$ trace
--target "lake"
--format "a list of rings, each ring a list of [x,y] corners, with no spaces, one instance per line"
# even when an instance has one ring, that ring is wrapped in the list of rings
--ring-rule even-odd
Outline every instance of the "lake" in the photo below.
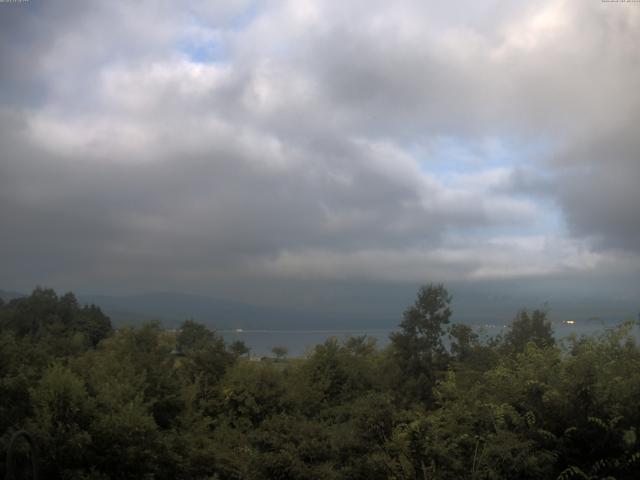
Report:
[[[351,336],[365,336],[376,339],[378,348],[385,347],[389,342],[389,334],[399,329],[394,329],[344,330],[225,330],[218,331],[228,343],[237,340],[242,340],[251,350],[251,357],[273,356],[271,349],[276,346],[282,346],[287,348],[289,357],[299,357],[311,352],[314,346],[322,343],[332,336],[341,341]],[[553,325],[554,335],[559,339],[564,338],[572,334],[581,335],[593,335],[602,332],[607,328],[611,328],[615,325],[605,325],[595,322],[587,322],[578,324],[570,325],[562,323]],[[507,325],[471,325],[483,339],[503,333],[507,330]],[[640,329],[636,326],[633,333],[635,337],[640,340]]]

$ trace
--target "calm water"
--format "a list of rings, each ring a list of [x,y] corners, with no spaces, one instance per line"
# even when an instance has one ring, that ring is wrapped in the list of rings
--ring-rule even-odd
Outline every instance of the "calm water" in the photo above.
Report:
[[[339,340],[343,340],[351,336],[366,336],[376,339],[378,347],[385,347],[389,342],[389,334],[397,329],[348,330],[245,330],[240,332],[233,330],[224,330],[218,332],[229,342],[236,340],[243,340],[251,350],[251,356],[273,356],[271,349],[276,346],[287,347],[289,356],[294,357],[303,356],[311,351],[314,346],[322,343],[331,337],[335,337]],[[556,338],[563,338],[572,334],[583,335],[592,335],[600,333],[611,327],[596,323],[587,323],[579,325],[554,324],[553,328]],[[500,325],[488,325],[484,326],[473,326],[474,330],[483,338],[494,336],[506,332],[506,326]],[[635,337],[640,340],[640,329],[636,326],[633,333]]]

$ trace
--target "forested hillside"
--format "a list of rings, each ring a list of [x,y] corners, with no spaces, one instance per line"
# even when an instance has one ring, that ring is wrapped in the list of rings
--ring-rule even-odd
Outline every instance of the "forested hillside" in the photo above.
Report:
[[[327,340],[305,358],[250,360],[242,343],[227,345],[219,335],[201,324],[186,320],[177,331],[163,330],[158,323],[116,330],[97,306],[80,306],[74,296],[37,288],[30,296],[0,303],[0,475],[7,467],[4,460],[10,436],[24,428],[36,438],[41,477],[47,479],[569,479],[640,478],[640,351],[632,334],[637,325],[629,323],[595,337],[555,341],[544,311],[518,312],[505,336],[483,341],[466,325],[450,323],[450,296],[443,286],[429,285],[421,288],[386,349],[380,349],[367,337]],[[16,451],[15,468],[26,470],[28,449]]]

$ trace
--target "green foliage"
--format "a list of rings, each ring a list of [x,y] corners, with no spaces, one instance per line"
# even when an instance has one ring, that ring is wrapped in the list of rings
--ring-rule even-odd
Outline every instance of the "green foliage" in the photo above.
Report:
[[[245,355],[249,355],[250,349],[245,343],[245,342],[240,340],[236,340],[230,344],[229,349],[230,353],[236,358],[241,357]]]
[[[67,368],[55,363],[44,372],[42,379],[31,391],[31,400],[34,410],[30,428],[35,433],[42,450],[49,452],[43,469],[52,476],[56,475],[65,476],[66,472],[81,469],[85,466],[85,457],[84,452],[91,443],[90,426],[93,407],[83,381]]]
[[[450,347],[452,356],[456,359],[463,362],[469,359],[472,355],[474,351],[479,345],[479,338],[470,326],[462,324],[453,324],[449,329]]]
[[[236,364],[228,373],[222,384],[226,414],[232,419],[234,424],[241,426],[256,426],[272,415],[282,412],[287,409],[286,398],[287,389],[285,380],[279,371],[266,364],[254,365],[248,362]]]
[[[640,353],[630,323],[594,337],[573,338],[555,344],[544,312],[520,312],[504,338],[483,343],[469,325],[450,325],[448,352],[442,340],[451,315],[450,298],[444,286],[423,286],[388,348],[380,351],[367,336],[326,340],[305,357],[258,363],[247,357],[246,345],[237,342],[228,347],[218,334],[195,321],[187,321],[175,332],[163,330],[157,322],[113,331],[97,307],[80,307],[72,293],[59,297],[51,290],[37,288],[31,296],[0,305],[0,422],[5,435],[0,438],[0,460],[11,432],[23,427],[34,433],[42,453],[43,478],[60,479],[412,479],[635,479],[640,477]],[[172,355],[177,345],[184,354]]]
[[[509,350],[516,352],[522,352],[530,341],[539,347],[552,346],[555,342],[550,322],[548,321],[546,312],[542,310],[534,310],[531,315],[525,310],[521,310],[511,324],[509,330],[506,334],[504,340],[505,347]]]
[[[452,313],[450,307],[451,297],[444,286],[430,284],[420,288],[415,303],[404,312],[399,332],[392,333],[390,337],[394,356],[406,380],[403,389],[411,398],[429,402],[432,398],[431,391],[438,377],[438,373],[446,367],[447,357],[442,339],[444,332],[444,328],[448,323]]]
[[[191,320],[186,320],[178,330],[177,343],[182,349],[186,356],[181,364],[182,370],[193,380],[198,379],[204,383],[204,388],[215,383],[222,377],[229,366],[233,364],[235,356],[227,350],[223,339],[205,326]]]
[[[302,367],[306,380],[317,394],[323,403],[327,405],[334,405],[351,399],[374,388],[379,382],[376,376],[376,360],[374,352],[368,354],[355,347],[353,341],[347,340],[345,344],[341,345],[336,338],[330,338],[322,344],[316,346],[313,352]]]
[[[286,347],[282,346],[276,346],[272,348],[272,353],[280,360],[284,359],[287,355],[288,354],[288,350]]]
[[[53,290],[37,287],[29,297],[15,299],[0,307],[0,328],[4,331],[12,331],[19,338],[25,338],[40,344],[39,347],[48,349],[54,356],[74,355],[88,348],[94,347],[102,340],[108,337],[112,332],[110,320],[99,308],[94,305],[80,307],[76,298],[71,292],[59,297]]]
[[[17,337],[14,332],[3,329],[0,333],[0,431],[5,432],[10,426],[24,425],[25,421],[32,412],[29,388],[37,383],[48,363],[49,357],[28,339]]]

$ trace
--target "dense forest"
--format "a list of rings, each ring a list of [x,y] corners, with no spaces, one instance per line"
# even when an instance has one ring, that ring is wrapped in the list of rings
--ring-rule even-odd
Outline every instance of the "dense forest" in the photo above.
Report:
[[[442,285],[426,285],[419,290],[415,303],[408,307],[388,347],[380,350],[370,338],[328,339],[304,358],[288,358],[281,350],[275,359],[253,361],[243,343],[226,344],[220,336],[202,324],[187,320],[177,331],[164,330],[158,323],[115,329],[97,306],[81,306],[71,292],[61,296],[49,289],[38,288],[29,296],[0,304],[0,474],[8,468],[5,456],[12,433],[24,428],[35,440],[41,479],[429,479],[640,479],[640,351],[633,337],[634,322],[604,331],[598,337],[573,337],[556,341],[545,311],[518,312],[505,335],[483,341],[469,326],[451,323],[451,297]],[[11,466],[27,479],[29,448],[20,442]]]

